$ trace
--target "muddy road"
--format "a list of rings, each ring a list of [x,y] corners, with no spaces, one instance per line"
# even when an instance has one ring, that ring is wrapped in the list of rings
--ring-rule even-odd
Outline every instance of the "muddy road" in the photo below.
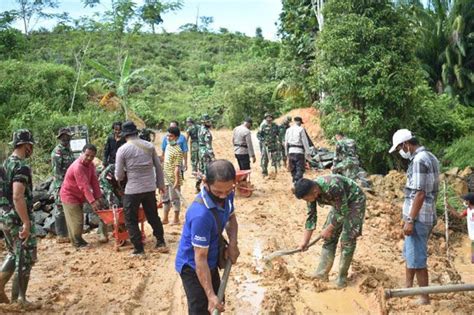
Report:
[[[275,250],[295,247],[301,240],[306,211],[304,202],[296,200],[290,193],[291,181],[289,173],[282,170],[272,179],[262,179],[258,165],[254,164],[251,179],[256,189],[251,198],[236,198],[236,205],[239,228],[239,241],[241,256],[237,265],[233,268],[227,292],[227,314],[286,313],[311,314],[319,313],[376,314],[386,311],[393,313],[419,312],[474,313],[474,293],[441,294],[432,296],[432,306],[415,306],[416,298],[394,299],[383,303],[380,294],[381,288],[402,287],[404,282],[404,265],[400,252],[402,242],[398,232],[398,220],[400,213],[400,205],[377,195],[369,195],[368,209],[363,235],[360,239],[349,275],[349,286],[342,290],[335,290],[333,283],[337,274],[338,254],[328,283],[322,283],[309,277],[317,265],[321,248],[319,243],[304,253],[277,259],[270,267],[263,264],[261,258]],[[154,240],[147,225],[146,257],[142,258],[130,257],[131,247],[124,247],[118,252],[114,251],[112,242],[99,245],[97,233],[93,232],[86,234],[84,238],[91,244],[90,248],[77,250],[66,244],[56,244],[54,238],[40,239],[38,251],[39,261],[33,269],[28,295],[31,300],[40,303],[42,308],[33,313],[102,314],[113,313],[136,314],[186,314],[186,301],[180,278],[174,269],[174,259],[182,227],[165,225],[165,235],[171,251],[168,255],[153,251]],[[465,281],[472,281],[473,268],[468,258],[469,244],[465,236],[452,234],[452,251],[455,259],[446,260],[444,239],[432,236],[430,244],[430,283],[437,284]],[[217,158],[227,158],[234,162],[231,144],[231,130],[214,131],[214,146]],[[188,170],[183,191],[189,203],[193,198],[194,182]],[[325,219],[328,209],[322,208],[319,215],[318,232]],[[18,311],[13,307],[0,305],[0,313]],[[317,172],[309,172],[308,177],[316,176]]]

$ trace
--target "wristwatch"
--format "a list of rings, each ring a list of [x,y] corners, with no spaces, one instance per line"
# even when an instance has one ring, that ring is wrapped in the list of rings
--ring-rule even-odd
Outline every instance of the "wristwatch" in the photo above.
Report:
[[[412,224],[413,224],[415,220],[411,217],[408,216],[406,220],[407,223]]]

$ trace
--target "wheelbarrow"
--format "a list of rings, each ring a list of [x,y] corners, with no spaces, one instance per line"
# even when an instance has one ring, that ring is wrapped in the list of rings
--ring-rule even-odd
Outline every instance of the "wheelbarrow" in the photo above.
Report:
[[[251,184],[250,177],[251,170],[240,170],[236,172],[236,185],[235,189],[239,196],[248,197],[252,195],[254,189]]]
[[[112,235],[115,240],[115,244],[114,249],[118,252],[120,247],[124,245],[129,236],[128,232],[125,227],[125,217],[123,208],[119,208],[117,205],[113,205],[111,209],[98,210],[96,212],[104,223],[107,225],[113,225],[113,231]],[[138,221],[140,224],[140,228],[143,242],[146,238],[144,228],[144,223],[146,220],[144,209],[141,206],[138,210]],[[157,205],[158,209],[162,207],[162,201]]]

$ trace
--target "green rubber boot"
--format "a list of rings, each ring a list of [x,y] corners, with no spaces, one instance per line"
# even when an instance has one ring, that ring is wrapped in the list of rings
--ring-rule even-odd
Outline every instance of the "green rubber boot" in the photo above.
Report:
[[[347,283],[347,279],[348,271],[350,267],[354,253],[354,251],[350,251],[349,253],[344,253],[346,252],[342,251],[339,266],[339,272],[338,277],[336,281],[336,284],[338,288],[342,288],[346,287]]]
[[[328,275],[333,265],[335,256],[335,248],[333,249],[328,249],[323,247],[321,253],[320,263],[319,264],[314,274],[313,273],[313,278],[318,279],[324,281],[328,281]]]

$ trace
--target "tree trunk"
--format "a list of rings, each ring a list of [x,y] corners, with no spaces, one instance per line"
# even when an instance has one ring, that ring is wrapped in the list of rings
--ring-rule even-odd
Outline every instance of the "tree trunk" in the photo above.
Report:
[[[80,75],[82,67],[82,62],[86,55],[91,39],[90,37],[85,47],[82,56],[82,58],[77,58],[76,56],[76,61],[78,65],[78,68],[76,80],[74,87],[72,99],[71,101],[70,112],[74,111],[73,110],[74,103],[77,90],[78,82],[79,84]]]

